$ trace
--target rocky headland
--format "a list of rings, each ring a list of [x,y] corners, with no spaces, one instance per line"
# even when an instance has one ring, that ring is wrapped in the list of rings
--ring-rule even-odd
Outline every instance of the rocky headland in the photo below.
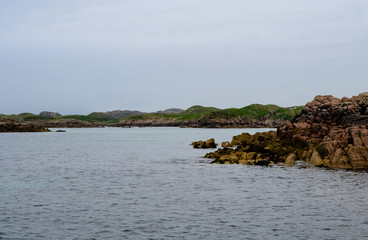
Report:
[[[34,123],[30,123],[22,122],[10,119],[0,117],[0,132],[49,132],[50,130],[44,127]]]
[[[273,131],[252,135],[245,133],[233,137],[231,144],[237,148],[224,148],[220,149],[215,152],[207,154],[206,157],[214,159],[213,163],[261,165],[271,165],[277,163],[293,165],[296,159],[305,161],[315,166],[322,167],[339,168],[359,170],[368,168],[368,93],[363,93],[351,98],[345,97],[341,99],[329,95],[323,96],[316,96],[313,101],[306,104],[299,116],[279,127],[277,131]]]
[[[301,107],[298,106],[283,108],[276,105],[269,105],[253,104],[239,109],[235,108],[225,109],[221,109],[210,107],[205,107],[197,105],[179,113],[175,114],[163,114],[155,113],[138,116],[133,116],[123,119],[116,124],[116,126],[127,127],[174,127],[203,128],[276,128],[284,125],[286,121],[292,119],[301,112]]]

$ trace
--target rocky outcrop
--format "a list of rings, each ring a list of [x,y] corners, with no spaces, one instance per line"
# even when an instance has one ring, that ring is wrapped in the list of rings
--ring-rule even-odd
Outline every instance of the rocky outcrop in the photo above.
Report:
[[[115,110],[113,111],[108,111],[101,114],[105,114],[107,116],[119,119],[125,118],[130,116],[134,116],[143,115],[146,113],[138,111],[124,110]]]
[[[206,141],[200,141],[192,142],[193,148],[217,148],[217,144],[218,145],[212,137],[211,139],[210,139]]]
[[[55,117],[62,116],[60,113],[54,112],[43,111],[39,113],[39,116],[48,117]]]
[[[51,120],[47,121],[41,120],[37,121],[38,124],[45,127],[52,128],[91,128],[102,127],[102,124],[92,123],[85,121],[74,119],[61,119],[59,120]]]
[[[329,95],[325,96],[316,96],[313,101],[306,104],[301,114],[291,121],[278,128],[277,132],[259,133],[252,136],[248,134],[244,134],[234,137],[231,144],[239,146],[235,149],[221,149],[205,156],[216,159],[212,163],[238,163],[260,165],[269,165],[275,163],[284,163],[288,165],[293,165],[296,159],[304,160],[315,166],[335,168],[355,169],[357,170],[368,169],[368,93],[364,93],[357,96],[339,99]]]
[[[157,119],[133,120],[122,120],[115,126],[124,127],[172,127],[195,128],[276,128],[283,125],[287,121],[279,120],[269,120],[239,119],[231,119],[233,120],[225,119],[221,119],[211,120],[205,121],[201,119],[197,120],[177,120],[173,119],[167,120],[163,118],[159,118]]]
[[[270,119],[266,117],[265,118],[257,119],[251,119],[243,117],[239,117],[232,119],[228,119],[224,118],[216,119],[208,118],[205,116],[189,126],[189,127],[206,128],[276,128],[283,125],[286,121],[284,120],[276,119]]]
[[[4,118],[0,118],[0,132],[49,132],[50,130],[44,127],[34,123],[30,123],[17,121],[10,119]]]
[[[286,124],[278,129],[278,137],[287,144],[293,145],[296,150],[298,158],[317,166],[337,168],[358,169],[368,169],[368,115],[367,111],[368,105],[368,93],[363,93],[358,96],[350,98],[345,97],[341,99],[330,96],[318,96],[311,102],[307,103],[301,114],[290,123]]]
[[[226,141],[224,142],[222,142],[221,145],[224,149],[225,147],[228,148],[232,148],[233,146],[230,142]]]
[[[268,132],[258,133],[251,135],[248,133],[244,133],[238,136],[234,136],[232,142],[231,140],[231,145],[237,145],[236,149],[228,148],[224,148],[212,153],[208,153],[205,157],[215,159],[212,163],[223,164],[235,164],[258,165],[266,166],[268,165],[272,165],[276,163],[284,163],[285,161],[294,150],[292,147],[283,145],[283,143],[277,136],[276,131],[270,131]]]
[[[167,120],[163,118],[159,118],[157,119],[137,120],[122,120],[115,126],[122,127],[184,127],[189,127],[195,124],[196,120],[179,120],[173,119]]]
[[[162,114],[179,114],[185,111],[185,110],[177,108],[169,108],[171,109],[167,109],[162,111],[158,111],[155,113]]]

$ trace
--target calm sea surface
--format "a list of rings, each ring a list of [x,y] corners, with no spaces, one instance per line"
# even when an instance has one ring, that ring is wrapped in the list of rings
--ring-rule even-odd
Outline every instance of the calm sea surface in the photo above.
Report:
[[[0,133],[0,239],[229,239],[368,239],[368,174],[364,172],[354,172],[339,170],[330,170],[308,167],[301,163],[295,167],[266,167],[235,165],[212,165],[202,158],[208,150],[193,149],[189,144],[193,141],[215,137],[217,142],[231,140],[232,136],[246,131],[253,133],[263,129],[191,129],[169,128],[104,128],[100,129],[66,129],[67,133]]]

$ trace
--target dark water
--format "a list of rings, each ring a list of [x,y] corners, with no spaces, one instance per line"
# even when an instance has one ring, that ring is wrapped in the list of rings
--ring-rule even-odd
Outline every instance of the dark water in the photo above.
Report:
[[[105,129],[68,129],[66,133],[22,133],[0,134],[0,239],[364,239],[368,238],[368,173],[320,169],[300,166],[290,168],[281,166],[265,167],[234,165],[209,165],[208,160],[199,158],[208,151],[192,149],[188,144],[193,141],[214,137],[219,141],[230,140],[232,136],[247,130],[232,129],[134,128],[130,129],[109,128]]]

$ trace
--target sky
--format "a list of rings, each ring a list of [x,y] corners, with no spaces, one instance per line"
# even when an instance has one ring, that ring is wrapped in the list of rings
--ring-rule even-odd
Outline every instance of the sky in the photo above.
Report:
[[[63,114],[87,114],[94,111],[135,110],[150,112],[172,108],[186,109],[193,105],[211,106],[221,108],[242,107],[255,103],[285,106],[304,105],[317,95],[352,96],[368,91],[368,0],[161,0],[0,0],[0,114],[13,114],[28,112],[54,111]]]

